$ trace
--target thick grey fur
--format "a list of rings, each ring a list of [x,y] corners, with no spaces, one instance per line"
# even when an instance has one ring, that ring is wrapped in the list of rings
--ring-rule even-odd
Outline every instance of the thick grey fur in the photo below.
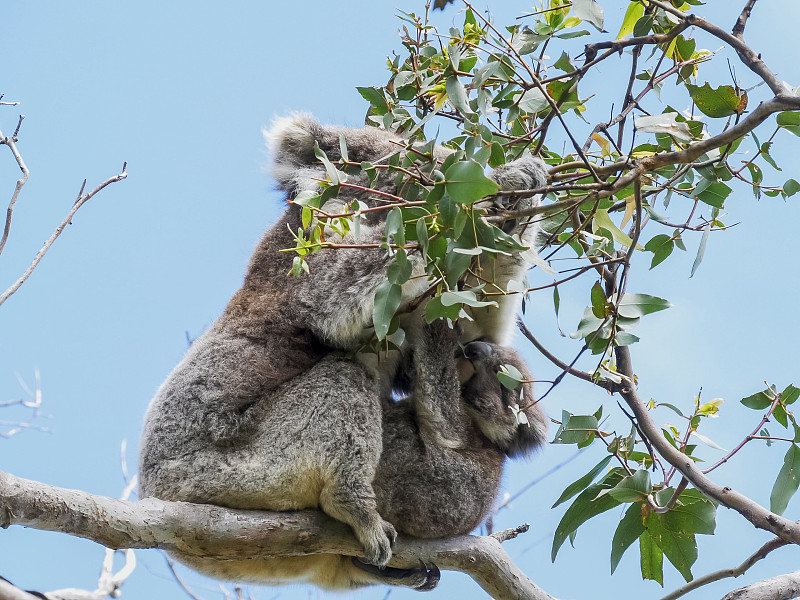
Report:
[[[384,250],[344,249],[316,253],[308,258],[311,275],[289,277],[292,255],[279,251],[295,246],[291,233],[301,228],[301,207],[290,205],[278,221],[267,230],[252,257],[243,283],[213,326],[194,342],[184,358],[158,390],[148,409],[139,452],[140,496],[213,503],[231,507],[285,510],[316,506],[353,527],[369,561],[379,565],[387,562],[394,530],[377,512],[371,484],[381,450],[380,409],[387,400],[397,361],[347,360],[344,353],[356,349],[370,336],[373,294],[385,280],[389,257]],[[273,174],[290,199],[304,190],[316,190],[325,169],[314,158],[315,142],[334,162],[340,158],[340,136],[344,136],[350,160],[377,162],[407,143],[400,138],[374,128],[352,129],[322,126],[310,117],[301,115],[282,120],[268,134],[274,154]],[[501,297],[499,309],[477,309],[464,327],[461,340],[483,339],[502,344],[511,336],[519,295]],[[539,158],[525,157],[495,170],[491,175],[503,189],[535,188],[545,182],[546,172]],[[527,267],[518,255],[474,265],[503,290],[511,279],[521,279]],[[378,242],[383,235],[382,211],[377,211],[361,227],[361,242]],[[329,212],[355,199],[375,206],[374,195],[347,190],[324,207]],[[429,284],[420,276],[403,287],[404,304],[417,297]],[[536,226],[523,218],[511,228],[524,241],[535,239]],[[277,455],[262,454],[257,441],[278,431],[284,436],[265,445]],[[410,318],[409,347],[417,346],[419,312]],[[377,188],[394,192],[393,176],[379,178]],[[410,257],[415,273],[423,273],[422,260],[413,252]],[[310,428],[318,432],[311,447],[302,441]],[[438,440],[446,446],[452,441],[449,433]],[[259,568],[255,577],[271,579]],[[291,570],[278,569],[278,579]],[[340,242],[356,242],[350,234]],[[525,199],[528,206],[539,199]]]
[[[521,403],[519,393],[502,387],[496,375],[501,364],[510,363],[531,379],[526,365],[514,350],[482,342],[469,343],[459,358],[458,336],[442,320],[423,327],[414,358],[414,391],[410,398],[392,404],[379,397],[375,380],[358,365],[335,354],[328,355],[304,373],[259,398],[253,407],[253,431],[225,443],[206,439],[203,444],[174,438],[171,458],[140,472],[142,494],[166,499],[206,503],[242,509],[286,510],[319,507],[327,514],[350,525],[364,548],[366,561],[381,566],[389,560],[396,531],[425,539],[465,534],[477,527],[492,507],[500,482],[505,456],[528,453],[545,441],[546,419],[537,403],[524,410],[531,425],[517,425],[511,406]],[[329,589],[347,589],[380,582],[423,589],[429,582],[425,568],[401,571],[403,576],[360,568],[348,557],[325,555],[241,561],[217,561],[177,555],[178,559],[209,576],[267,584],[307,582]],[[525,383],[523,398],[533,403],[532,383]],[[153,431],[146,429],[144,455]],[[156,405],[150,410],[171,412],[165,407]],[[458,375],[468,379],[462,386]]]
[[[147,415],[139,472],[146,472],[175,457],[173,446],[191,444],[203,445],[235,438],[250,423],[252,406],[275,387],[306,371],[333,350],[353,351],[372,335],[371,322],[374,293],[386,278],[386,268],[391,259],[384,250],[347,248],[323,251],[308,257],[311,275],[287,276],[292,264],[292,254],[279,251],[295,246],[291,233],[301,228],[301,210],[292,204],[266,232],[252,255],[243,283],[214,325],[194,342],[184,358],[159,389]],[[344,136],[351,161],[377,161],[406,144],[402,139],[375,128],[352,129],[322,126],[310,117],[301,115],[282,120],[268,134],[275,155],[273,173],[290,199],[305,189],[318,189],[317,179],[324,179],[324,168],[314,160],[315,142],[334,161],[340,158],[340,136]],[[520,294],[500,297],[499,308],[476,309],[473,322],[465,324],[462,340],[482,339],[506,345],[513,330]],[[546,173],[540,159],[527,157],[494,170],[494,177],[502,188],[515,186],[532,187],[541,184]],[[488,280],[493,274],[498,287],[504,289],[510,279],[521,279],[527,266],[518,255],[476,265]],[[364,368],[381,372],[378,380],[384,391],[392,384],[395,367],[391,359],[376,365],[372,355],[363,357]],[[374,195],[343,189],[339,200],[326,203],[326,212],[357,198],[371,206],[377,204]],[[378,242],[383,234],[383,220],[362,224],[361,243]],[[428,283],[423,275],[403,286],[403,302],[408,302],[426,290]],[[520,222],[515,227],[524,239],[535,234],[535,226]],[[378,180],[377,188],[394,192],[393,176]],[[416,273],[422,273],[425,266],[416,252],[409,257]],[[355,242],[350,233],[342,242]],[[384,210],[368,214],[377,219]],[[347,386],[332,392],[346,394]],[[413,330],[407,345],[413,346]]]

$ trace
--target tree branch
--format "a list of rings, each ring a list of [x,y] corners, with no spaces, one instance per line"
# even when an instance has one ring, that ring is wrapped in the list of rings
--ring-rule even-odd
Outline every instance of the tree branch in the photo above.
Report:
[[[112,549],[151,548],[181,552],[189,555],[224,560],[329,553],[360,556],[363,550],[348,526],[320,512],[313,510],[282,513],[228,509],[216,506],[162,501],[151,498],[134,502],[91,495],[83,491],[63,489],[0,472],[0,526],[21,525],[47,531],[57,531],[92,540]],[[422,561],[436,564],[441,570],[456,570],[469,574],[490,596],[511,600],[554,600],[516,567],[497,539],[491,537],[461,536],[443,540],[398,539],[393,548],[392,567],[415,567]]]
[[[727,578],[736,578],[743,574],[759,561],[767,557],[768,554],[781,547],[788,545],[788,542],[779,538],[774,538],[765,544],[738,566],[720,570],[708,574],[694,579],[690,582],[661,598],[661,600],[674,600],[702,586]]]
[[[722,600],[789,600],[797,597],[800,593],[800,570],[794,572],[782,575],[762,581],[753,584],[733,591],[725,595]]]
[[[83,194],[86,183],[85,179],[77,198],[71,209],[62,223],[58,226],[38,252],[29,266],[16,282],[0,295],[0,306],[20,288],[23,283],[28,279],[52,245],[71,221],[78,210],[90,199],[106,187],[111,184],[126,178],[127,177],[126,164],[123,164],[123,168],[120,174],[114,176],[108,179],[99,185],[89,193]],[[18,187],[12,200],[15,201],[19,190],[21,186],[18,181]],[[6,223],[10,226],[10,212]],[[9,207],[9,211],[13,210],[13,205]]]
[[[629,347],[617,346],[615,352],[618,372],[626,377],[626,381],[618,387],[620,393],[636,417],[639,428],[656,450],[700,491],[710,498],[727,507],[733,509],[758,528],[772,532],[780,538],[796,544],[800,544],[800,524],[775,514],[728,486],[721,486],[708,479],[690,458],[671,445],[662,434],[660,428],[654,423],[633,384],[634,376]]]

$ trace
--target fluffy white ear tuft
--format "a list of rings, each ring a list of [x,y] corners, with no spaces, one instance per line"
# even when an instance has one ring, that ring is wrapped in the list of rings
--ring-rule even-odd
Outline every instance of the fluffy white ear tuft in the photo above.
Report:
[[[282,188],[289,190],[296,189],[298,169],[311,166],[315,161],[314,146],[322,127],[310,113],[295,112],[287,116],[275,118],[269,128],[264,128],[262,132],[271,157],[271,163],[270,174],[278,181]]]

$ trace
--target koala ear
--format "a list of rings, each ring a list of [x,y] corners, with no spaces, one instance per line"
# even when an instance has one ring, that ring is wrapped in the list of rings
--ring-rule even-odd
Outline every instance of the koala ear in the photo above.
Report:
[[[309,113],[294,113],[289,116],[275,119],[270,128],[262,130],[268,148],[272,157],[271,175],[277,180],[282,188],[288,191],[294,191],[301,187],[298,183],[298,174],[304,170],[312,168],[317,161],[314,152],[315,142],[322,138],[322,127]]]

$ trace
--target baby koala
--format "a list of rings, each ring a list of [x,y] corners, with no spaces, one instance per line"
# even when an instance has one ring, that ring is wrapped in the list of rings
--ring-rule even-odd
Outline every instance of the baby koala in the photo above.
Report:
[[[478,526],[490,510],[498,493],[505,456],[525,455],[545,442],[546,418],[533,396],[532,382],[526,380],[517,391],[504,388],[496,376],[502,365],[512,364],[530,381],[530,372],[515,350],[483,342],[471,342],[461,352],[457,333],[440,320],[422,328],[422,336],[413,354],[412,395],[398,402],[379,396],[375,381],[357,365],[336,354],[329,355],[307,371],[258,400],[251,410],[258,411],[254,429],[223,446],[212,444],[175,449],[179,458],[142,473],[141,489],[144,496],[241,508],[283,511],[319,507],[329,515],[350,525],[364,549],[366,561],[330,554],[223,562],[179,554],[174,557],[204,574],[223,579],[263,584],[310,583],[326,589],[348,589],[378,583],[430,590],[438,580],[438,570],[383,568],[391,557],[391,545],[397,532],[421,538],[437,538],[466,534]],[[528,424],[518,424],[517,408],[524,409]]]

